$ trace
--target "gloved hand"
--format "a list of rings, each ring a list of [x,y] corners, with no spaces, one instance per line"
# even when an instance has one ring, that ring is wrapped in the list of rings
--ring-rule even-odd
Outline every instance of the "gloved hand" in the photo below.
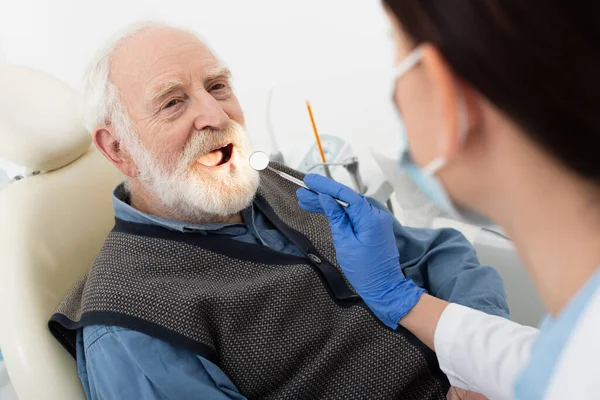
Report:
[[[310,174],[304,178],[305,185],[322,194],[317,194],[303,188],[296,191],[300,207],[306,211],[324,213],[328,218],[337,255],[337,260],[350,283],[377,317],[386,325],[393,329],[397,328],[399,320],[414,307],[425,290],[416,286],[412,280],[405,278],[400,266],[398,250],[393,232],[392,216],[374,207],[362,196],[345,186],[320,175]],[[349,203],[347,208],[340,206],[332,197]]]

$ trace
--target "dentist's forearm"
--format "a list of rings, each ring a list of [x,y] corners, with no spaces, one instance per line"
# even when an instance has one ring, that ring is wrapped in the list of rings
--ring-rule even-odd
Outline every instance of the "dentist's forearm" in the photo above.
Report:
[[[427,294],[423,294],[417,303],[399,322],[399,324],[410,331],[431,349],[435,351],[434,344],[434,339],[437,325],[443,312],[449,303],[445,301],[436,298]]]
[[[398,323],[409,330],[436,353],[440,367],[453,386],[483,394],[489,398],[498,399],[511,399],[516,376],[529,359],[531,347],[538,335],[538,331],[532,327],[523,326],[500,317],[487,314],[464,306],[443,301],[429,295],[423,294],[416,305]]]

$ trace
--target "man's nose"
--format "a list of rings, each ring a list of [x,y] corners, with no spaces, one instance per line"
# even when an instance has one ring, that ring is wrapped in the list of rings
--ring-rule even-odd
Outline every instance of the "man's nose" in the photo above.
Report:
[[[223,130],[228,126],[230,119],[227,113],[223,109],[220,103],[208,93],[204,93],[198,97],[197,115],[194,122],[195,128],[197,130],[209,129],[218,130]]]

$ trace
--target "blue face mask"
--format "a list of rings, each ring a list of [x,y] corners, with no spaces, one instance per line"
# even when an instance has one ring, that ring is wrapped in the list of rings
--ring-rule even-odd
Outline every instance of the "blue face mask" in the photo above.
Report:
[[[486,227],[491,227],[495,225],[488,218],[468,209],[458,206],[452,201],[439,178],[435,175],[439,170],[446,165],[447,161],[445,157],[438,157],[422,168],[414,162],[410,153],[406,134],[403,129],[402,133],[405,146],[400,158],[399,163],[400,168],[404,171],[419,188],[437,207],[455,219],[475,225]],[[420,60],[422,55],[419,48],[416,48],[396,67],[394,76],[396,81],[404,75],[416,65]],[[458,122],[459,133],[463,139],[467,130],[467,122],[466,107],[462,96],[458,99],[459,111]]]

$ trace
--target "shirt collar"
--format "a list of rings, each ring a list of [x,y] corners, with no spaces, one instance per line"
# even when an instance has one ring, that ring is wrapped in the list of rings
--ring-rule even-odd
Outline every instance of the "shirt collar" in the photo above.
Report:
[[[139,211],[130,205],[130,196],[123,183],[117,186],[113,192],[113,204],[115,215],[119,219],[130,222],[159,226],[172,230],[183,232],[200,232],[215,231],[227,227],[239,226],[242,224],[230,223],[219,223],[195,224],[161,217]],[[253,207],[251,206],[241,212],[245,222],[248,216],[253,220]]]

